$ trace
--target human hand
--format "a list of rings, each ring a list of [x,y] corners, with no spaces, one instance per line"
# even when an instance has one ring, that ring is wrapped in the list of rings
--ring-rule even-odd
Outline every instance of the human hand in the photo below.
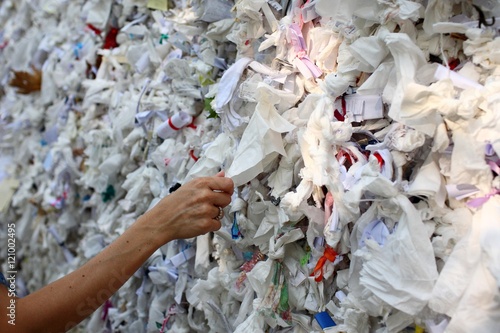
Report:
[[[218,174],[212,177],[201,177],[193,180],[185,184],[174,192],[164,198],[153,208],[141,217],[148,225],[156,228],[156,234],[159,238],[160,246],[173,239],[178,239],[191,238],[212,231],[220,229],[221,223],[217,218],[220,211],[219,207],[224,208],[231,202],[231,198],[234,188],[234,182],[229,178],[225,177],[223,172],[219,172]]]

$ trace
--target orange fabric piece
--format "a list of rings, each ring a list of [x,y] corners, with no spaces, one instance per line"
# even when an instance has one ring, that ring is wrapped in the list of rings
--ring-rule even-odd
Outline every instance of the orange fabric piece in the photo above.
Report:
[[[323,267],[325,264],[327,260],[331,262],[333,262],[338,254],[336,252],[332,247],[328,246],[325,249],[323,256],[319,259],[314,269],[313,274],[311,274],[311,276],[315,276],[315,281],[317,282],[321,282],[323,278]]]

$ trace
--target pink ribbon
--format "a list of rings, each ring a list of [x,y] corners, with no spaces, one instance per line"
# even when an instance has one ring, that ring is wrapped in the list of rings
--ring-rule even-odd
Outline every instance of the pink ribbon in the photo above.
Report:
[[[289,26],[290,30],[290,35],[291,43],[294,48],[294,50],[297,54],[297,58],[304,64],[315,78],[320,77],[323,73],[313,62],[307,55],[307,46],[301,30],[298,24],[294,23]]]
[[[161,328],[159,332],[162,333],[166,332],[166,326],[173,315],[177,314],[177,308],[176,304],[173,304],[169,309],[163,322]]]
[[[320,77],[323,73],[310,59],[307,55],[298,58],[307,66],[307,67],[311,72],[315,78],[316,78]]]
[[[499,166],[494,162],[493,161],[489,161],[488,165],[490,166],[491,170],[495,172],[498,175],[500,175],[500,166]]]
[[[478,208],[482,206],[484,204],[492,197],[498,194],[500,194],[500,189],[493,189],[490,193],[482,197],[479,197],[471,200],[467,202],[467,206],[471,208]]]
[[[328,192],[325,197],[324,208],[325,213],[325,217],[324,221],[325,225],[326,225],[332,213],[333,209],[334,199],[332,194],[330,193],[332,192]]]

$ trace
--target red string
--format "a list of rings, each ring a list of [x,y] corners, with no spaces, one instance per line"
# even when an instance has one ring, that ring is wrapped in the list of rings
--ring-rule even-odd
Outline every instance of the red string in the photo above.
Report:
[[[352,165],[355,161],[353,161],[353,157],[350,154],[350,153],[342,149],[340,149],[339,153],[337,155],[337,159],[339,162],[341,158],[344,157],[346,158],[346,161],[350,164],[348,165]]]
[[[190,150],[189,155],[194,161],[198,161],[199,158],[194,155],[194,150]]]
[[[87,28],[88,28],[98,35],[99,35],[103,32],[102,31],[91,24],[87,24]]]
[[[103,321],[107,319],[109,311],[109,309],[113,307],[112,302],[108,299],[104,304],[103,308],[103,312],[101,318]]]
[[[107,34],[105,38],[105,43],[104,41],[103,49],[112,49],[118,47],[118,44],[116,40],[119,30],[118,28],[112,27]]]
[[[115,48],[119,46],[116,40],[117,36],[119,32],[119,29],[115,27],[112,27],[108,32],[106,35],[103,46],[103,49],[111,49]],[[103,31],[90,24],[86,24],[87,28],[94,32],[97,35],[101,35]]]
[[[456,58],[458,59],[453,59],[450,61],[449,61],[448,65],[451,71],[452,70],[453,70],[460,65],[460,59]]]
[[[177,127],[172,123],[172,122],[171,118],[169,118],[168,121],[169,126],[174,130],[177,131],[181,129]]]
[[[339,121],[345,121],[346,109],[346,102],[344,97],[343,96],[339,98],[341,98],[341,102],[342,112],[336,109],[334,112],[334,117]]]
[[[382,157],[378,152],[376,152],[372,155],[375,157],[376,157],[381,168],[382,168],[385,162]]]
[[[195,122],[195,118],[193,118],[192,122],[188,125],[186,126],[193,129],[197,129],[197,126],[193,123]]]

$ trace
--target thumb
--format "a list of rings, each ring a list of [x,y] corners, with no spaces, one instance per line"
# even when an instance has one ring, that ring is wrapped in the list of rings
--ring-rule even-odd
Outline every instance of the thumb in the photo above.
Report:
[[[224,170],[222,170],[216,174],[215,177],[225,177],[225,173]]]

